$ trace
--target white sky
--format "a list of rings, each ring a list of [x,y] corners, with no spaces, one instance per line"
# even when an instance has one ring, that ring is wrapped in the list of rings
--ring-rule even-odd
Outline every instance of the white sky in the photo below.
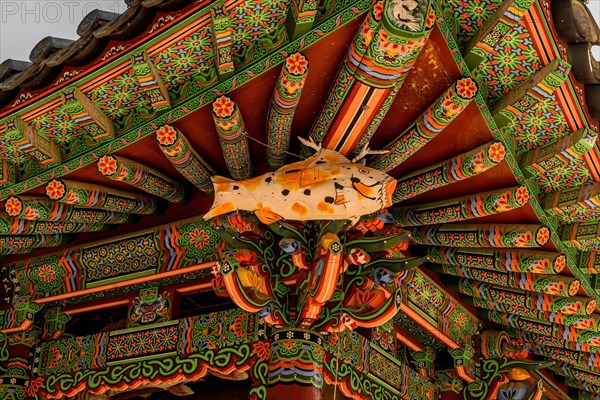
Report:
[[[52,36],[73,39],[77,39],[76,30],[78,24],[87,13],[95,8],[114,12],[121,13],[127,8],[123,0],[23,0],[0,0],[0,62],[9,58],[27,60],[30,52],[37,42],[46,36]],[[600,25],[600,0],[589,0],[588,6]],[[600,46],[596,46],[594,52],[596,59],[600,59]]]

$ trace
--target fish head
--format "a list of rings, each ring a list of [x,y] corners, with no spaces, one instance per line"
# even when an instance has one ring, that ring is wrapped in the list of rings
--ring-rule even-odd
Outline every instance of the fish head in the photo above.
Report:
[[[358,164],[354,164],[356,168],[352,171],[351,184],[352,188],[362,197],[373,200],[379,203],[381,209],[391,206],[393,203],[392,197],[396,187],[396,180],[384,172]]]

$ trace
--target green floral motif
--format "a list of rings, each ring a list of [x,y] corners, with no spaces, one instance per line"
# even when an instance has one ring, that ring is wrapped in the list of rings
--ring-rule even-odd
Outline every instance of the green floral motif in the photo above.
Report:
[[[96,87],[87,94],[90,99],[104,112],[114,121],[120,122],[132,112],[137,109],[144,108],[147,101],[143,92],[131,70],[128,70],[121,75],[110,80],[98,87]]]
[[[443,305],[445,298],[444,294],[440,289],[435,286],[423,275],[419,271],[415,271],[411,280],[406,282],[407,294],[409,301],[413,303],[431,318],[437,321],[438,315],[438,311]]]
[[[65,268],[61,263],[57,262],[57,256],[49,256],[47,257],[42,257],[35,260],[33,265],[28,269],[27,274],[34,287],[34,297],[37,298],[44,297],[64,291],[65,280],[67,272]]]
[[[505,94],[519,85],[541,68],[541,62],[533,44],[530,38],[530,34],[525,26],[525,21],[521,20],[518,25],[508,31],[506,34],[481,63],[474,69],[473,74],[479,82],[486,87],[486,91],[489,95],[488,102],[493,103]]]

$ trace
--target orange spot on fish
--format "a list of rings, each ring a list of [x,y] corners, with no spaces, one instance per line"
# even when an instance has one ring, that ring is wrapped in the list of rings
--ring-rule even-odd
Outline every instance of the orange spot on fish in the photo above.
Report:
[[[332,214],[334,211],[332,207],[324,201],[320,201],[317,207],[319,211]]]
[[[307,215],[308,211],[306,207],[303,205],[297,202],[295,202],[292,206],[291,208],[292,210],[293,211],[301,216],[303,216]]]

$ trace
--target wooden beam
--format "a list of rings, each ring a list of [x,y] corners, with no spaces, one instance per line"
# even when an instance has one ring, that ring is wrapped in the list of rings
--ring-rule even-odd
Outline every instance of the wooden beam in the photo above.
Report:
[[[174,127],[169,125],[165,125],[156,130],[156,138],[160,149],[168,160],[179,173],[200,190],[207,193],[214,192],[211,177],[216,174],[212,167],[194,150],[189,141],[181,131]]]
[[[520,167],[526,171],[532,176],[542,175],[547,171],[561,165],[567,165],[574,159],[582,159],[585,154],[593,148],[599,134],[588,128],[583,128],[558,139],[523,154],[520,160]]]
[[[566,62],[559,58],[557,58],[539,70],[527,80],[501,98],[496,104],[491,112],[496,123],[500,128],[513,121],[524,112],[529,109],[540,101],[551,97],[556,89],[567,79],[571,66]]]
[[[122,213],[145,214],[155,214],[159,212],[159,201],[154,197],[136,193],[123,191],[103,186],[66,180],[52,180],[46,185],[45,190],[47,196],[52,200],[56,202],[70,204],[77,207],[99,208],[104,210]]]
[[[247,136],[247,134],[241,114],[237,106],[229,97],[222,96],[213,103],[213,118],[226,163],[231,176],[236,180],[241,180],[250,178],[253,173]]]
[[[58,164],[62,161],[60,150],[56,144],[50,139],[40,133],[26,122],[17,116],[11,116],[5,119],[5,130],[3,138],[22,152],[29,157],[35,160],[44,166],[50,166]]]
[[[398,166],[418,151],[448,126],[471,102],[476,96],[478,89],[476,82],[470,76],[457,81],[452,85],[412,124],[410,128],[401,133],[396,139],[385,147],[390,152],[373,157],[368,163],[370,167],[389,172]]]
[[[212,7],[210,12],[212,33],[214,44],[213,48],[214,60],[218,76],[220,81],[224,81],[228,79],[234,74],[235,70],[233,59],[233,53],[232,30],[227,11],[224,3],[220,2]]]
[[[435,202],[423,203],[413,206],[395,207],[390,210],[395,220],[403,227],[428,225],[463,221],[498,214],[519,208],[528,203],[531,198],[525,185],[475,194]]]
[[[77,208],[67,204],[48,201],[48,199],[42,197],[24,196],[14,196],[9,198],[5,204],[5,209],[8,215],[12,217],[34,221],[62,222],[89,223],[116,224],[130,223],[134,218],[129,214],[112,212],[103,210],[82,208]]]
[[[393,195],[393,202],[398,203],[434,189],[448,185],[480,174],[496,166],[504,159],[506,152],[504,145],[500,142],[492,142],[475,149],[444,161],[429,166],[398,179],[396,189]]]
[[[324,147],[335,150],[345,155],[356,153],[366,145],[384,118],[400,88],[425,45],[433,26],[433,21],[430,0],[416,0],[417,5],[408,13],[406,21],[396,18],[393,12],[395,3],[387,0],[377,3],[383,9],[372,7],[352,42],[325,103],[308,136],[316,143],[320,143]],[[303,148],[303,154],[308,155],[308,150]]]
[[[295,40],[306,33],[311,29],[315,19],[319,2],[318,0],[291,0],[288,6],[288,11],[286,21],[286,26],[289,40],[291,41]]]
[[[267,155],[267,161],[271,171],[275,170],[285,165],[289,148],[290,137],[293,118],[300,99],[307,76],[309,63],[305,56],[299,53],[295,53],[287,57],[282,68],[270,103],[267,122],[267,136],[268,140]]]
[[[76,86],[72,86],[61,91],[61,99],[65,110],[67,110],[73,121],[90,137],[95,141],[114,138],[114,129],[113,122],[88,98]]]
[[[534,0],[505,0],[498,9],[477,32],[466,45],[463,56],[470,70],[472,70],[483,61],[489,53],[493,51],[496,44],[500,42],[507,33],[518,24],[522,17],[533,4]]]
[[[125,183],[152,195],[162,198],[170,202],[181,205],[187,202],[191,196],[185,187],[168,176],[154,169],[132,160],[122,157],[114,155],[105,155],[96,163],[101,174],[112,180]]]
[[[144,92],[154,110],[158,113],[166,111],[171,108],[171,104],[167,89],[158,71],[149,57],[146,51],[142,50],[131,55],[131,60],[132,70],[138,81],[140,86]]]

